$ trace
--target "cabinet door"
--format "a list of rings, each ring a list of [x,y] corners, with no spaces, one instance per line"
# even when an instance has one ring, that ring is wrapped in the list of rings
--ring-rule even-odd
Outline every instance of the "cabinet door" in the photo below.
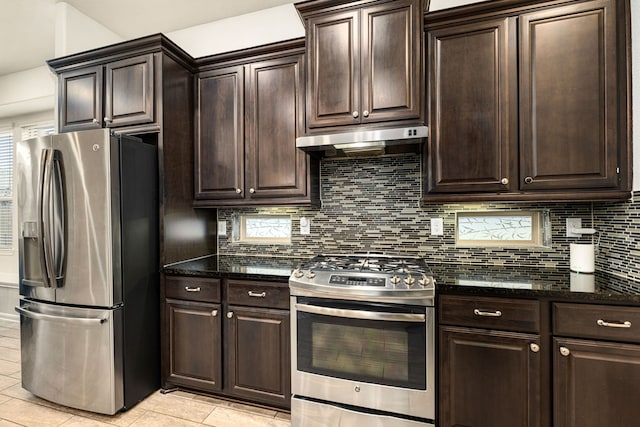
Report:
[[[296,147],[296,140],[303,122],[302,85],[301,73],[302,61],[301,55],[287,58],[277,59],[248,65],[246,90],[247,98],[245,109],[245,141],[246,159],[245,168],[246,184],[249,193],[245,196],[252,199],[297,198],[305,197],[308,193],[307,178],[308,155]]]
[[[541,380],[540,365],[539,339],[538,335],[449,327],[440,327],[440,426],[445,427],[461,426],[486,427],[537,427],[541,426],[540,387]]]
[[[362,123],[419,118],[421,114],[422,62],[421,46],[422,34],[422,16],[419,0],[400,0],[362,9],[361,15],[361,34],[362,38],[361,61],[361,76],[362,86],[360,115]]]
[[[309,61],[307,75],[307,126],[311,128],[355,124],[360,123],[360,66],[359,62],[360,52],[359,11],[355,10],[310,18],[307,25],[307,55]]]
[[[229,375],[228,382],[229,392],[239,396],[283,407],[290,408],[290,335],[289,312],[285,310],[280,310],[234,306],[229,306],[228,319],[228,361]]]
[[[520,59],[521,81],[520,103],[521,113],[521,189],[617,188],[618,142],[619,134],[617,101],[618,95],[615,3],[611,0],[598,0],[521,15],[520,24],[521,55]]]
[[[103,80],[103,66],[95,66],[62,73],[58,76],[59,92],[59,132],[65,132],[101,128],[103,115],[102,102]]]
[[[166,299],[166,318],[168,331],[169,355],[169,371],[168,382],[175,384],[210,391],[218,391],[222,389],[222,364],[221,319],[220,304],[214,304]]]
[[[197,109],[196,114],[197,126],[195,180],[195,199],[242,199],[244,194],[244,66],[236,66],[202,73],[197,80]]]
[[[518,187],[513,181],[517,176],[517,84],[515,28],[513,17],[452,26],[429,31],[428,38],[431,112],[430,121],[431,137],[429,138],[427,155],[429,192],[503,192]]]
[[[637,425],[640,418],[640,405],[638,405],[638,384],[640,384],[640,346],[593,341],[564,339],[554,339],[554,427],[579,427],[624,427]]]
[[[153,54],[125,59],[107,64],[105,68],[105,114],[104,121],[106,127],[116,127],[137,124],[150,123],[154,121],[154,59]]]

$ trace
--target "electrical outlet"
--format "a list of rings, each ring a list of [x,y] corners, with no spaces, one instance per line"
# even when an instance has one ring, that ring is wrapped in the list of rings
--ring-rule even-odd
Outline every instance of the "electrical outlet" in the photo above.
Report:
[[[570,231],[574,229],[578,229],[582,228],[582,219],[580,218],[566,218],[566,237],[580,237],[583,235],[581,234],[573,233]]]
[[[443,218],[431,218],[430,221],[431,226],[431,230],[430,234],[434,236],[441,236],[444,234],[443,231]]]

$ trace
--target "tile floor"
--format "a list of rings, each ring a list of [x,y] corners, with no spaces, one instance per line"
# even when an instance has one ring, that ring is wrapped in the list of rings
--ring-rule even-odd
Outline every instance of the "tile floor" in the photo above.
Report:
[[[105,416],[78,410],[54,404],[36,397],[22,388],[20,384],[20,366],[19,323],[0,319],[0,427],[26,426],[31,427],[63,426],[70,427],[130,426],[135,427],[193,427],[204,426],[227,427],[290,427],[289,414],[180,391],[164,395],[156,392],[128,411],[112,416]]]

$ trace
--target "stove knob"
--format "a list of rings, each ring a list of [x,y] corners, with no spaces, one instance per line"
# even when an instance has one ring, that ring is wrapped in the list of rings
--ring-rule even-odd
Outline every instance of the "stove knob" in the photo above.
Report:
[[[307,278],[313,279],[316,275],[313,271],[310,270],[307,274]]]
[[[395,285],[398,285],[396,284],[400,283],[401,279],[399,277],[395,276],[394,276],[390,278],[390,282]]]
[[[420,278],[419,283],[420,285],[425,286],[429,285],[431,282],[430,278],[429,277],[425,277],[421,279]]]
[[[293,276],[296,278],[300,278],[304,276],[304,274],[303,272],[299,270],[295,270],[293,273]]]
[[[404,280],[405,283],[409,286],[413,285],[415,282],[416,281],[415,278],[414,278],[409,275]]]

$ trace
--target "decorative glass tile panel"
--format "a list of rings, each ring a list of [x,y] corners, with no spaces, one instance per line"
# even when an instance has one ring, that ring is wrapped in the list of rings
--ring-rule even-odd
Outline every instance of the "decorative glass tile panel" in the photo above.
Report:
[[[456,212],[456,241],[459,246],[544,246],[546,242],[544,234],[545,227],[540,225],[548,222],[548,216],[539,211],[507,211],[503,212]]]
[[[478,216],[460,216],[458,219],[458,238],[464,240],[508,240],[529,241],[532,237],[532,217],[519,215],[515,216],[503,215],[496,215],[494,216],[484,215]]]
[[[254,216],[242,216],[240,223],[241,230],[240,237],[241,241],[265,242],[272,243],[286,243],[290,242],[291,236],[291,228],[292,224],[290,216],[276,216],[272,215],[268,216],[260,215]]]

